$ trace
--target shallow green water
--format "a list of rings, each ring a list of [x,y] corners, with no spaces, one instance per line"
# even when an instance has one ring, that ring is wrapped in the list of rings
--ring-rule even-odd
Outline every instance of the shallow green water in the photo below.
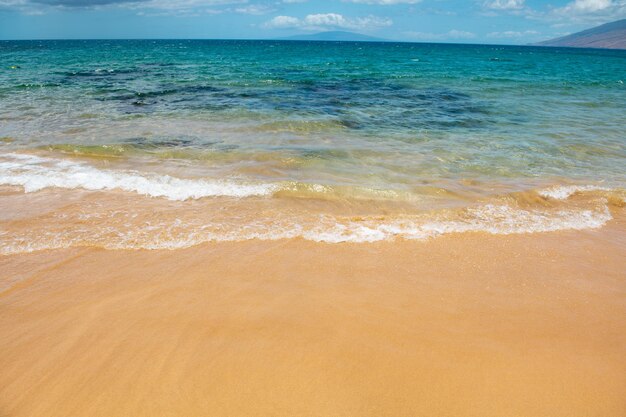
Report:
[[[463,45],[241,41],[36,41],[0,43],[3,67],[0,73],[0,135],[13,140],[1,146],[9,150],[50,146],[68,152],[118,156],[126,155],[188,160],[212,168],[197,175],[241,175],[273,180],[295,179],[315,183],[370,185],[380,188],[404,188],[416,183],[473,179],[524,185],[538,178],[585,179],[623,183],[626,154],[626,52],[614,51]]]
[[[25,41],[0,43],[0,185],[10,187],[0,197],[0,239],[3,253],[82,245],[122,248],[182,247],[209,240],[270,239],[298,237],[329,242],[382,240],[394,237],[419,238],[456,232],[522,233],[602,227],[624,204],[626,193],[626,51],[461,45],[245,41]],[[66,191],[72,204],[47,212],[46,205]],[[20,207],[36,208],[32,222],[23,222]]]

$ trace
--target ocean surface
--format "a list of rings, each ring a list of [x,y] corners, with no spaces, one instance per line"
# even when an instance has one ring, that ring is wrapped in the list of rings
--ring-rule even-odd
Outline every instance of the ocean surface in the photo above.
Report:
[[[264,41],[142,40],[134,41],[0,41],[0,254],[76,246],[94,246],[123,249],[184,247],[208,241],[301,238],[330,243],[429,238],[450,232],[529,233],[602,227],[623,209],[626,181],[626,51],[502,46],[381,43]]]

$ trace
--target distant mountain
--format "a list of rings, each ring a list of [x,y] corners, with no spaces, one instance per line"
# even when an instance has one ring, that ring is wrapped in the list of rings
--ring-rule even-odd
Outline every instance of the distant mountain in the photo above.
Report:
[[[316,41],[339,41],[362,42],[384,42],[387,40],[356,33],[341,31],[329,31],[320,33],[305,35],[297,35],[278,39],[281,40]]]
[[[613,22],[566,36],[534,44],[541,46],[576,47],[585,48],[598,48],[621,49],[626,49],[626,19]]]

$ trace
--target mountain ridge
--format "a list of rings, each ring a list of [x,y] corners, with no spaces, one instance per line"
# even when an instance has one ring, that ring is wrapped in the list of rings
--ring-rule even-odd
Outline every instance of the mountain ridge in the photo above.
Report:
[[[568,47],[589,48],[620,49],[626,49],[626,18],[620,20],[608,23],[562,37],[536,43],[533,45],[540,46]]]

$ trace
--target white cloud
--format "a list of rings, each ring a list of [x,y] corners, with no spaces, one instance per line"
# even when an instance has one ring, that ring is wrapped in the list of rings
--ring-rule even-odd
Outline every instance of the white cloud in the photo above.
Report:
[[[551,20],[562,20],[574,23],[605,23],[608,21],[617,20],[626,16],[626,0],[574,0],[562,7],[554,9],[545,16]]]
[[[567,4],[563,7],[554,9],[555,13],[567,15],[576,15],[603,12],[612,11],[626,5],[626,1],[600,0],[576,0]]]
[[[490,10],[498,10],[505,11],[516,10],[520,10],[524,8],[525,4],[525,0],[488,0],[483,3],[483,7]]]
[[[140,14],[150,15],[156,13],[164,15],[171,14],[199,15],[209,13],[213,14],[228,11],[224,9],[215,9],[214,6],[222,6],[248,3],[248,0],[179,0],[175,1],[169,0],[0,0],[0,9],[11,9],[26,13],[36,12],[41,14],[52,9],[62,9],[66,10],[79,8],[96,9],[100,9],[106,7],[122,7],[141,11]]]
[[[528,19],[546,21],[554,23],[563,23],[568,26],[585,24],[590,25],[604,23],[626,17],[626,0],[571,0],[562,7],[548,6],[542,9],[535,9],[530,7],[525,4],[525,0],[480,0],[486,15],[490,16],[494,16],[502,12],[522,16]]]
[[[179,0],[175,1],[167,0],[151,0],[145,1],[140,1],[128,2],[134,4],[139,7],[144,8],[151,8],[167,10],[196,9],[195,8],[211,7],[223,5],[227,5],[247,3],[247,0]]]
[[[437,40],[435,41],[449,40],[473,39],[477,35],[471,32],[454,29],[444,33],[419,32],[413,31],[403,33],[409,38],[417,40]]]
[[[13,10],[28,15],[41,15],[45,13],[43,9],[46,7],[39,4],[32,4],[27,0],[0,0],[0,11],[5,10]]]
[[[277,16],[262,25],[267,28],[283,28],[298,27],[301,23],[300,19],[294,17],[288,16],[284,16],[280,15],[282,16]]]
[[[323,14],[311,14],[301,19],[289,16],[277,16],[262,25],[264,28],[273,29],[285,29],[290,28],[306,30],[322,30],[330,28],[335,28],[355,30],[369,30],[392,25],[391,19],[374,16],[351,18],[335,13],[325,13]]]
[[[0,0],[0,7],[17,7],[23,5],[27,3],[25,0]]]
[[[416,4],[421,2],[423,0],[341,0],[347,2],[363,4],[382,5],[386,5],[407,4]]]
[[[271,7],[266,5],[258,4],[252,4],[245,6],[236,8],[233,10],[237,13],[243,14],[258,15],[262,15],[270,13],[275,10]]]
[[[607,9],[613,5],[612,0],[576,0],[573,2],[568,4],[564,9],[567,9],[578,12],[595,12]]]
[[[492,32],[486,35],[487,37],[492,38],[522,38],[532,36],[539,35],[539,32],[534,30],[528,30],[524,31],[510,31],[496,32]]]

